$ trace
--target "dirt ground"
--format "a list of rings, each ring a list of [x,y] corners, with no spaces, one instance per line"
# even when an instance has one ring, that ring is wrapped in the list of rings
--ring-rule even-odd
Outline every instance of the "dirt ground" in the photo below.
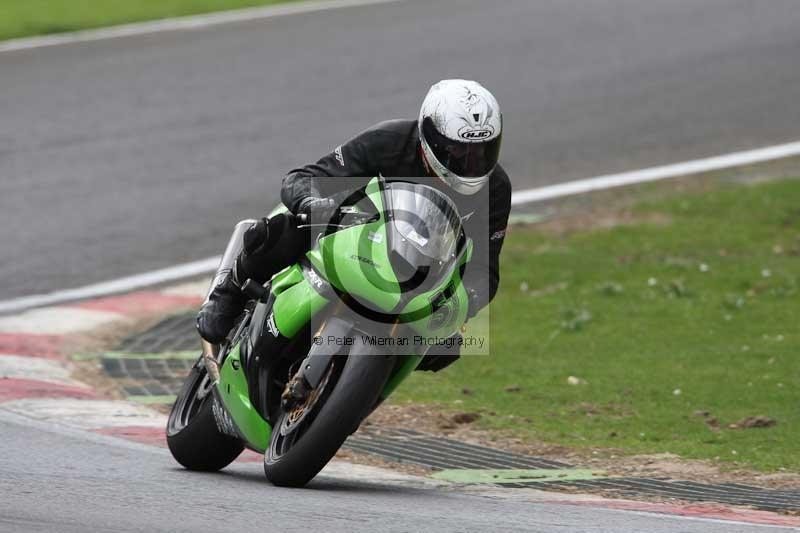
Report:
[[[685,459],[673,454],[625,455],[621,450],[610,448],[592,448],[581,450],[538,442],[524,440],[502,432],[477,429],[469,413],[451,413],[436,405],[407,404],[409,405],[382,405],[365,423],[372,431],[384,427],[406,428],[461,441],[497,448],[568,463],[576,467],[587,468],[605,473],[610,476],[641,477],[659,477],[707,483],[738,483],[770,488],[797,489],[800,485],[800,474],[787,472],[769,474],[746,469],[731,469],[730,465],[716,464],[710,461]]]

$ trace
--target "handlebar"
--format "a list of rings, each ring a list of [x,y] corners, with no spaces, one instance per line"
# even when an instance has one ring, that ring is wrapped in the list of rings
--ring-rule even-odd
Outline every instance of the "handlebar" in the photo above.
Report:
[[[356,224],[370,222],[377,220],[378,215],[352,210],[352,207],[340,207],[335,211],[339,215],[348,215],[354,217]],[[340,224],[323,223],[319,224],[309,224],[309,215],[305,213],[301,213],[294,216],[297,218],[298,228],[315,226],[313,227],[348,227],[355,224],[344,225]]]

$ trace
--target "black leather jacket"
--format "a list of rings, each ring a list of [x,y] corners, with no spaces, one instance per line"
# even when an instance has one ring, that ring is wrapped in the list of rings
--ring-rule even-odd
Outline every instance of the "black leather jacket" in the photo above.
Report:
[[[473,195],[461,195],[437,179],[431,180],[422,159],[417,120],[390,120],[375,125],[340,146],[317,162],[291,171],[283,179],[281,198],[289,210],[296,213],[300,202],[305,198],[330,196],[341,191],[341,181],[326,178],[345,177],[361,177],[369,179],[380,174],[389,181],[393,178],[426,177],[425,184],[434,186],[446,194],[455,202],[464,221],[465,232],[474,242],[473,256],[464,277],[465,286],[474,294],[474,312],[488,304],[495,294],[499,283],[499,257],[505,234],[511,206],[511,185],[506,172],[498,164],[484,189]]]

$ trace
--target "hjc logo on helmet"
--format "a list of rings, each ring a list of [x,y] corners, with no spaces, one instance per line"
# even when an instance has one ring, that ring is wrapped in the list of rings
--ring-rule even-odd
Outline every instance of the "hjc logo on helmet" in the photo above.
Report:
[[[486,139],[491,136],[494,132],[493,128],[472,128],[459,131],[459,136],[465,140],[472,141]]]

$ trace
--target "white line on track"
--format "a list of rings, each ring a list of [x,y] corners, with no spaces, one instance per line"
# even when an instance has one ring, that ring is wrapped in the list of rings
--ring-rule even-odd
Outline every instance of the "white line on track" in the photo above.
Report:
[[[49,293],[22,297],[8,300],[0,301],[0,313],[15,312],[41,306],[50,305],[126,292],[167,282],[180,280],[214,272],[218,266],[221,255],[144,273],[72,289],[56,291]]]
[[[615,174],[606,175],[538,188],[519,191],[512,195],[513,206],[617,187],[666,179],[758,163],[800,155],[800,141],[668,165]],[[46,305],[50,305],[126,292],[167,282],[180,280],[214,272],[220,260],[220,256],[213,257],[149,272],[82,287],[0,301],[0,313],[15,312]]]
[[[225,24],[337,9],[395,2],[401,0],[325,0],[301,2],[225,11],[120,25],[97,29],[76,31],[50,35],[0,41],[0,53],[14,51],[69,44],[180,30],[192,30]]]
[[[538,188],[519,191],[512,195],[512,205],[518,205],[589,192],[683,176],[764,162],[794,156],[800,155],[800,141],[784,144],[689,161],[627,172],[606,175]]]

